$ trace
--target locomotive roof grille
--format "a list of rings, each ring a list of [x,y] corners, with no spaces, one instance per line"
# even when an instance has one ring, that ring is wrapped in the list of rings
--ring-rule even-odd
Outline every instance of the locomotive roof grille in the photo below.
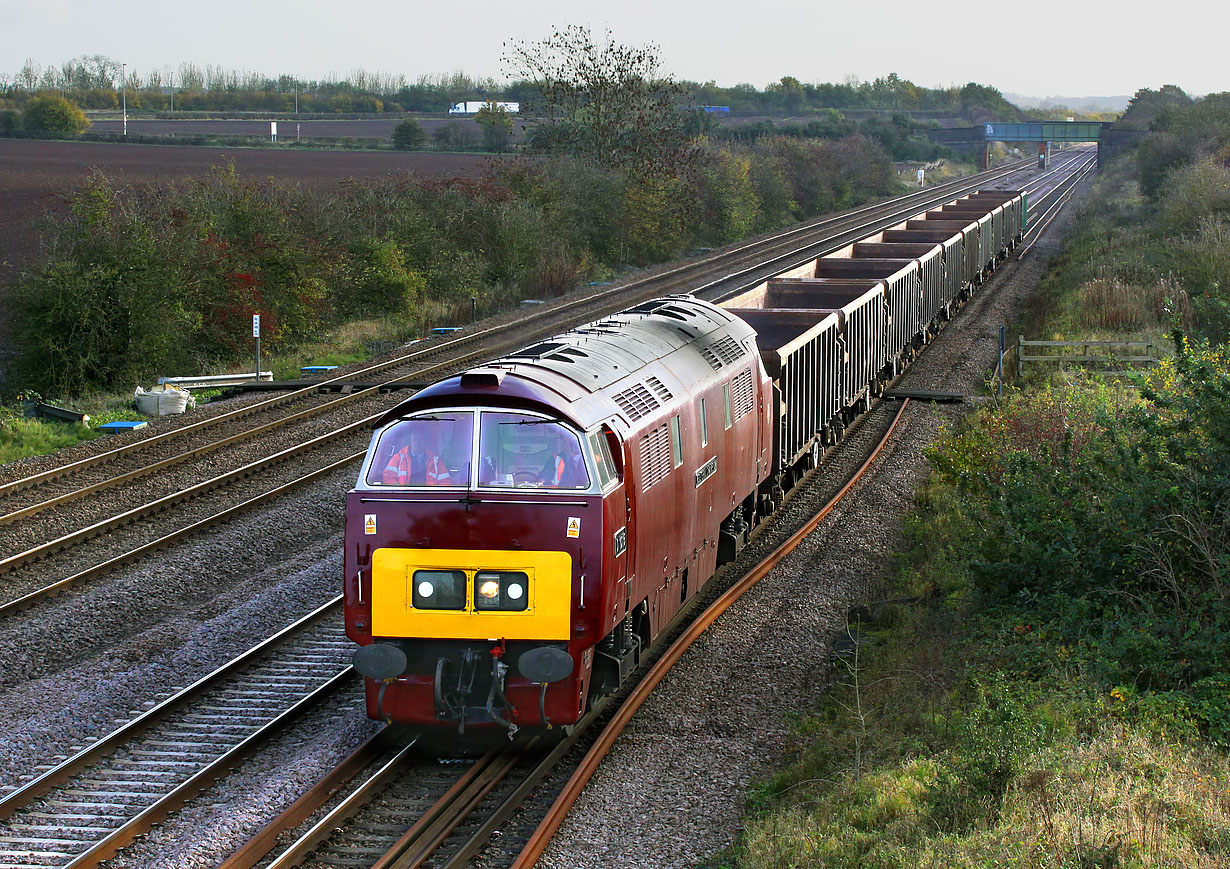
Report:
[[[637,383],[613,396],[613,400],[629,417],[631,421],[637,421],[660,407],[661,403],[649,391],[644,384]]]
[[[673,395],[667,386],[660,381],[656,376],[649,376],[646,381],[648,385],[658,396],[663,403],[668,402],[673,398]]]

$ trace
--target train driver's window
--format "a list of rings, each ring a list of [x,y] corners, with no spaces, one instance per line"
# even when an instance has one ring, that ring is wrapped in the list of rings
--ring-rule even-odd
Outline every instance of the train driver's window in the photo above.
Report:
[[[479,485],[486,487],[523,486],[556,489],[589,489],[591,477],[579,436],[575,431],[558,422],[519,413],[484,411],[481,418],[479,450]]]
[[[374,486],[463,486],[469,483],[473,426],[473,411],[438,412],[399,421],[386,428],[379,436],[366,477],[367,484]]]
[[[600,488],[604,489],[618,476],[605,439],[601,432],[590,432],[587,436],[594,459],[596,474]]]

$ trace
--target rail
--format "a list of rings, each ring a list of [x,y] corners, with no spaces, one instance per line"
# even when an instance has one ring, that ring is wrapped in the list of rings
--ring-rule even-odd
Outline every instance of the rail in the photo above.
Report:
[[[895,432],[910,402],[908,398],[902,401],[891,424],[868,458],[850,479],[821,510],[706,609],[670,647],[620,708],[582,760],[513,864],[514,869],[530,869],[537,861],[580,794],[617,738],[652,691],[692,644],[735,602],[762,579],[805,539],[836,507],[867,472]]]

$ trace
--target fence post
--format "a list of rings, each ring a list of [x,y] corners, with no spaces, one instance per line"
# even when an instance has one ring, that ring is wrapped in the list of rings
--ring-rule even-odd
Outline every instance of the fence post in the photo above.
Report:
[[[1006,339],[1006,326],[1001,324],[998,331],[999,355],[999,364],[998,368],[999,374],[999,379],[997,397],[1002,399],[1002,392],[1004,373],[1004,362]]]
[[[1017,362],[1018,372],[1018,379],[1022,379],[1023,375],[1024,335],[1018,335],[1018,358]]]

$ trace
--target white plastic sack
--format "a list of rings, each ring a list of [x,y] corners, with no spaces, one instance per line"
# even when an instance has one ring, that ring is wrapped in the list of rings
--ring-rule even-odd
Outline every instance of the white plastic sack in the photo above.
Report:
[[[158,417],[183,413],[186,409],[195,407],[195,398],[188,391],[172,386],[161,385],[153,390],[147,391],[138,386],[135,392],[135,401],[138,411],[145,415]]]

